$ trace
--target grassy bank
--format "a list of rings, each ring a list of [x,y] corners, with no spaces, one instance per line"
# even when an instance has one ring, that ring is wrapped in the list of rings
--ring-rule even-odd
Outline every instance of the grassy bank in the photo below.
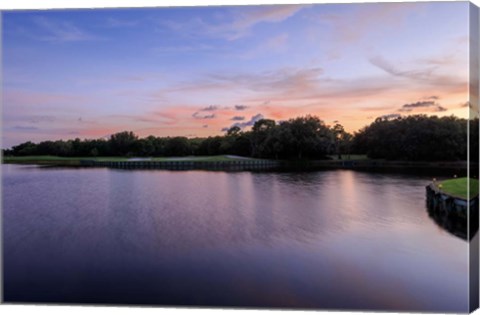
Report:
[[[468,182],[468,178],[464,177],[464,178],[451,179],[443,181],[437,184],[438,188],[442,191],[452,196],[458,197],[464,199],[468,198],[467,186],[469,183],[471,195],[470,197],[472,198],[478,195],[479,185],[479,181],[475,179],[470,179]]]
[[[64,157],[45,155],[43,156],[10,156],[2,158],[2,163],[9,164],[32,164],[41,165],[64,166],[80,166],[82,160],[112,161],[125,161],[128,159],[119,157],[99,157],[95,158],[87,157]]]
[[[2,157],[2,163],[7,164],[25,164],[48,165],[54,165],[75,166],[80,166],[80,158],[71,157],[73,158],[67,157],[50,156],[46,156],[32,156],[6,157]]]

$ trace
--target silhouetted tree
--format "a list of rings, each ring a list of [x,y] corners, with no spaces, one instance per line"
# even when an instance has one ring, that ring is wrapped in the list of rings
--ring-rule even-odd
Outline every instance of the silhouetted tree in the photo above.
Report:
[[[416,115],[413,116],[401,117],[391,120],[377,118],[373,123],[356,133],[353,142],[354,150],[358,153],[365,153],[371,158],[378,158],[392,160],[466,160],[467,144],[467,121],[453,116],[440,118],[436,116]]]
[[[271,131],[275,128],[276,124],[274,120],[268,119],[261,119],[254,123],[252,130],[251,143],[252,151],[252,155],[258,157],[266,156],[266,148],[264,143],[268,136]]]
[[[124,131],[111,135],[109,142],[113,152],[117,152],[117,155],[124,156],[128,155],[133,153],[138,146],[137,142],[138,138],[133,132],[129,131]]]
[[[168,156],[184,156],[193,154],[193,153],[189,144],[188,138],[184,137],[174,137],[167,139],[167,140],[165,148],[165,155]]]

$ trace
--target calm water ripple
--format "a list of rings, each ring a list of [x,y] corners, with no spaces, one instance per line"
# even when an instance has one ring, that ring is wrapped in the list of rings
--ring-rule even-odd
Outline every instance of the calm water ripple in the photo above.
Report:
[[[441,229],[429,217],[425,207],[425,186],[432,178],[427,176],[359,172],[347,170],[272,173],[189,171],[46,168],[2,164],[3,198],[4,290],[6,302],[157,304],[346,309],[441,311],[467,312],[468,243]]]

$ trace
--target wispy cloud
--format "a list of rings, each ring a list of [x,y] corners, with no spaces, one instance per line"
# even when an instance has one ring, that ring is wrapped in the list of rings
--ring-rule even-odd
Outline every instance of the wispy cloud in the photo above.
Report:
[[[104,26],[108,28],[117,28],[132,27],[136,26],[141,22],[138,20],[132,20],[122,19],[111,17],[107,17],[109,18],[106,18]]]
[[[271,56],[272,54],[286,52],[288,48],[287,44],[289,37],[287,33],[284,33],[279,35],[274,36],[261,43],[260,45],[241,54],[240,55],[241,58],[250,59],[257,58],[263,55]]]
[[[304,8],[309,6],[305,5],[273,5],[271,6],[265,6],[258,8],[253,8],[244,12],[236,17],[231,25],[233,34],[231,39],[236,39],[242,37],[256,25],[260,23],[276,23],[281,22],[291,17]]]
[[[236,121],[241,121],[245,120],[245,116],[235,116],[233,117],[229,120]]]
[[[393,76],[410,78],[413,79],[422,80],[427,79],[431,77],[432,73],[435,69],[435,67],[431,67],[422,69],[417,69],[403,70],[398,68],[392,63],[387,60],[381,56],[376,56],[369,58],[370,63],[375,66],[389,74]]]
[[[342,46],[346,44],[350,44],[368,36],[381,32],[384,34],[390,34],[389,30],[395,29],[402,26],[407,20],[409,13],[415,12],[419,12],[427,7],[425,4],[417,3],[391,3],[375,4],[351,4],[352,10],[344,11],[340,13],[322,13],[313,15],[312,20],[323,25],[327,25],[332,29],[331,38],[338,45]]]
[[[156,47],[151,50],[154,54],[166,55],[183,53],[185,54],[189,53],[196,54],[208,52],[217,52],[219,48],[212,45],[205,44],[201,43],[196,44],[192,43],[187,45],[183,44],[184,45],[166,46],[160,46]]]
[[[363,107],[359,107],[359,110],[366,112],[384,111],[391,110],[395,107],[393,106],[367,106]]]
[[[377,56],[369,58],[370,63],[393,77],[406,79],[412,86],[420,84],[445,91],[448,91],[452,93],[466,92],[468,88],[467,76],[459,76],[438,65],[427,66],[423,63],[414,62],[409,66],[404,66],[405,70],[396,65],[392,62],[381,56]],[[459,67],[462,68],[461,64],[460,62]],[[397,65],[402,63],[396,62]]]
[[[456,56],[452,53],[444,55],[419,58],[418,61],[419,63],[432,65],[439,66],[451,65],[457,63],[458,61],[456,57]]]
[[[53,122],[58,118],[52,115],[27,115],[21,118],[24,119],[30,123],[34,124],[47,123],[51,123]]]
[[[199,35],[218,38],[222,38],[231,41],[237,40],[250,34],[251,30],[257,25],[263,23],[279,23],[293,16],[298,12],[309,5],[269,5],[265,6],[257,6],[253,7],[237,8],[231,11],[229,22],[215,23],[211,21],[207,22],[205,19],[198,17],[190,19],[189,22],[179,22],[171,20],[164,20],[160,21],[160,25],[176,32],[182,36],[195,36]]]
[[[319,68],[305,68],[303,69],[286,68],[270,71],[266,71],[259,73],[217,74],[210,75],[210,78],[219,83],[228,83],[245,87],[251,90],[258,91],[276,89],[282,89],[287,91],[293,87],[293,86],[298,87],[302,86],[306,88],[316,84],[321,78],[320,77],[323,73],[323,69]]]
[[[65,21],[54,21],[50,19],[43,17],[38,17],[33,20],[45,35],[41,35],[37,38],[44,41],[71,42],[97,40],[101,39],[97,36],[93,35],[69,22]]]
[[[81,105],[87,102],[92,101],[93,97],[80,94],[57,93],[45,91],[40,92],[27,89],[9,89],[4,91],[3,95],[5,104],[9,104],[11,106],[6,107],[4,113],[5,114],[15,113],[16,116],[21,115],[28,116],[30,119],[45,120],[45,116],[54,116],[54,114],[71,112],[71,110],[64,104],[73,105]]]
[[[39,130],[39,128],[34,126],[18,126],[18,125],[10,128],[11,130],[27,132],[35,131]]]

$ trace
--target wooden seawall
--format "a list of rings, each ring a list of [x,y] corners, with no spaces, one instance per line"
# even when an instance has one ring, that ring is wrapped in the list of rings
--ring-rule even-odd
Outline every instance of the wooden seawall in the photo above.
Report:
[[[177,170],[200,169],[219,169],[217,170],[226,169],[230,170],[243,169],[269,169],[279,167],[280,163],[279,161],[265,160],[245,160],[223,161],[106,161],[84,160],[81,162],[81,166],[100,167],[107,167],[125,169],[173,169]]]
[[[426,203],[429,214],[436,222],[439,225],[451,233],[456,235],[464,239],[471,239],[478,230],[479,210],[479,195],[469,200],[450,195],[442,191],[433,183],[426,186]]]

